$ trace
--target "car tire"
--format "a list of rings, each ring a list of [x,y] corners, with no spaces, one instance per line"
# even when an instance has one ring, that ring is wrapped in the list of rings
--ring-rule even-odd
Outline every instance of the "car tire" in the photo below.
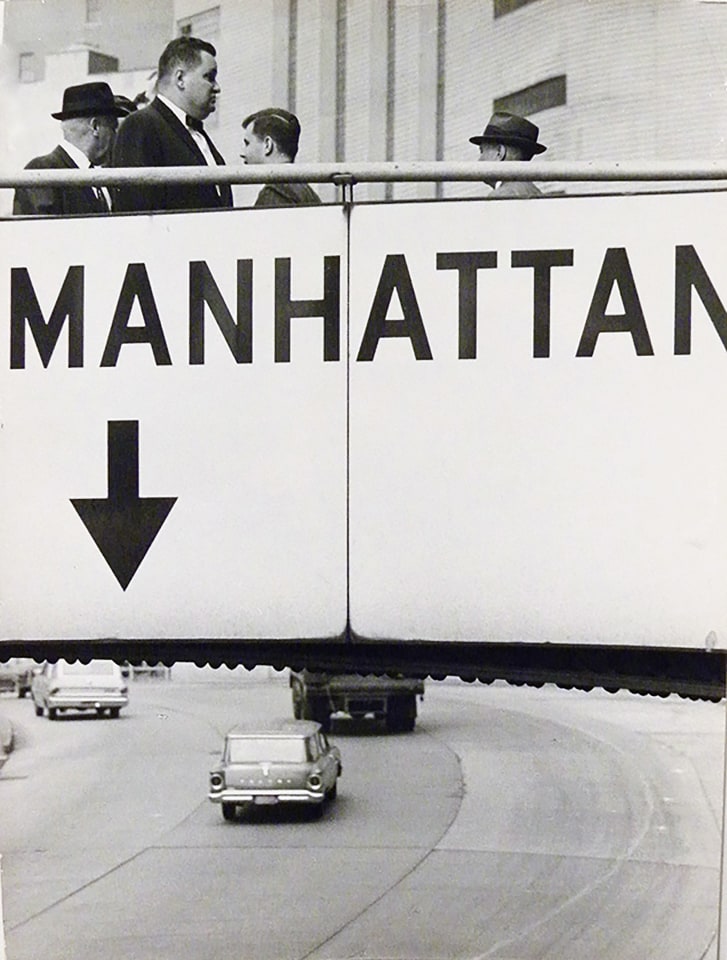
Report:
[[[112,719],[115,719],[119,717],[120,713],[120,708],[116,707],[113,707],[108,710],[109,717]]]
[[[48,707],[48,718],[53,721],[57,719],[57,708],[52,707]]]
[[[34,705],[35,715],[39,717],[42,717],[44,713],[43,707],[34,701]]]
[[[227,802],[223,802],[221,805],[222,809],[222,815],[225,821],[230,822],[236,820],[236,804]]]
[[[331,802],[335,800],[337,796],[337,779],[326,793],[326,801]]]

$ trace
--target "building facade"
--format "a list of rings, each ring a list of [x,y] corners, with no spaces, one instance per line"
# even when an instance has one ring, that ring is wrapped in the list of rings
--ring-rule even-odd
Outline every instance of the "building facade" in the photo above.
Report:
[[[4,40],[15,48],[18,58],[18,81],[27,83],[42,81],[45,76],[45,57],[79,45],[86,47],[94,53],[90,63],[92,72],[144,69],[158,58],[159,37],[167,36],[174,28],[174,0],[156,0],[143,4],[136,0],[3,0],[4,16]]]
[[[468,137],[481,132],[495,107],[522,113],[537,123],[548,152],[533,161],[533,173],[549,160],[719,160],[725,156],[727,140],[727,4],[716,0],[474,0],[217,0],[174,0],[169,28],[146,38],[147,70],[125,70],[131,55],[113,42],[145,24],[150,5],[144,0],[95,0],[101,16],[123,17],[126,26],[104,34],[106,51],[86,49],[73,61],[74,77],[46,67],[42,80],[21,80],[23,50],[10,36],[16,28],[6,16],[3,73],[3,99],[17,100],[20,120],[9,143],[2,144],[4,166],[17,169],[34,153],[29,144],[42,128],[46,144],[55,135],[48,109],[57,109],[64,81],[81,82],[93,64],[92,52],[119,58],[119,69],[104,74],[116,92],[128,95],[147,80],[165,41],[181,31],[206,38],[216,45],[222,91],[217,112],[207,123],[229,164],[238,162],[242,117],[263,106],[281,106],[296,112],[303,125],[299,161],[474,160],[478,154]],[[487,189],[477,184],[358,186],[356,196],[365,198],[481,195]],[[87,17],[90,0],[69,0],[68,5]],[[240,203],[254,197],[254,189],[241,186],[235,195]],[[547,185],[547,190],[578,192],[579,185]],[[27,4],[9,0],[5,12]],[[332,188],[323,188],[324,197],[333,198]]]

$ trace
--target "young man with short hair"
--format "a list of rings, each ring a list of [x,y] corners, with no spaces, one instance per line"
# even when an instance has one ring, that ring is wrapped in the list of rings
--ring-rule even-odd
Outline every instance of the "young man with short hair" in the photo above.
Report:
[[[301,129],[299,121],[295,115],[281,108],[267,108],[251,114],[243,120],[243,142],[240,156],[245,164],[278,164],[293,163],[297,154]],[[254,206],[283,206],[321,204],[320,196],[306,183],[291,181],[265,184],[258,195]]]

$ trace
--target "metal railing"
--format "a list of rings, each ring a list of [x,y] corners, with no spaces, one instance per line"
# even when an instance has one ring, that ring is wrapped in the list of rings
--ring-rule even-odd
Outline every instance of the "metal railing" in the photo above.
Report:
[[[479,161],[453,162],[444,161],[303,163],[299,164],[158,167],[71,169],[39,169],[0,173],[0,188],[51,186],[122,186],[131,184],[151,186],[172,183],[243,185],[277,182],[303,182],[349,186],[360,183],[421,182],[461,182],[486,180],[556,182],[608,182],[727,181],[727,160],[696,163],[691,160],[670,161],[571,161],[539,163],[512,160],[506,163]]]

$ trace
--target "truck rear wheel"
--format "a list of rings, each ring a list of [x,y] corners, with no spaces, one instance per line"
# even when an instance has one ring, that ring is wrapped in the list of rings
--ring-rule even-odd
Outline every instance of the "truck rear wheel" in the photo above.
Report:
[[[322,731],[328,733],[331,727],[330,707],[327,701],[319,700],[314,702],[313,709],[313,719],[321,725]]]
[[[307,697],[302,701],[301,708],[301,718],[314,721],[320,723],[321,727],[324,732],[329,732],[331,723],[330,716],[330,706],[327,699],[316,697]]]
[[[387,708],[386,727],[391,732],[408,732],[414,730],[416,719],[416,696],[412,695],[390,698]]]

